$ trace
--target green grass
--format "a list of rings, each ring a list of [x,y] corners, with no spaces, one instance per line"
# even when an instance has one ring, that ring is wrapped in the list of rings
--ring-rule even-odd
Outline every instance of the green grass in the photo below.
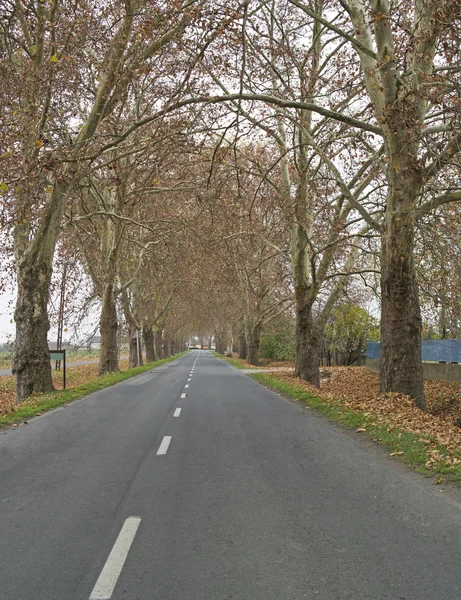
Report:
[[[12,356],[12,352],[1,352],[0,355],[0,369],[4,369],[12,367],[11,366]]]
[[[75,349],[66,350],[66,360],[69,361],[86,360],[99,359],[100,353],[99,349],[90,351],[85,349],[73,350]]]
[[[99,390],[106,388],[147,371],[162,364],[170,362],[182,356],[188,352],[186,351],[165,359],[130,369],[117,373],[111,373],[90,381],[78,387],[68,390],[61,390],[46,394],[37,394],[28,398],[18,405],[13,413],[0,417],[0,427],[10,425],[17,422],[22,422],[37,415],[37,413],[43,413],[88,395]]]
[[[442,480],[446,480],[461,485],[461,465],[447,465],[437,462],[431,470],[425,466],[428,459],[427,447],[420,439],[427,439],[431,448],[436,448],[441,455],[446,456],[450,454],[445,446],[438,444],[432,436],[423,434],[417,435],[389,425],[378,424],[374,422],[373,416],[366,416],[363,412],[351,410],[342,406],[340,401],[322,399],[308,392],[301,386],[286,382],[266,373],[255,373],[250,376],[263,385],[284,395],[303,403],[307,406],[322,413],[329,419],[355,429],[365,429],[360,435],[366,435],[388,449],[392,453],[399,453],[396,458],[418,472],[426,476],[437,476]],[[451,456],[461,459],[461,452],[452,452]]]

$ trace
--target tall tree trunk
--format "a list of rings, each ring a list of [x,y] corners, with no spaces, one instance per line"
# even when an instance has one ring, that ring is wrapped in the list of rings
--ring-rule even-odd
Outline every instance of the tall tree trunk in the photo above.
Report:
[[[119,371],[118,356],[118,347],[117,340],[118,322],[116,308],[116,298],[114,292],[114,287],[112,283],[105,286],[102,298],[102,303],[100,319],[100,330],[101,338],[99,368],[99,376],[109,373]]]
[[[130,327],[129,359],[129,364],[130,368],[143,365],[141,342],[137,335],[138,331],[137,328],[132,325]],[[139,345],[139,354],[138,351],[138,343]]]
[[[260,342],[259,331],[259,327],[255,327],[248,330],[248,362],[255,366],[259,366],[259,348]]]
[[[304,301],[302,294],[299,290],[296,296],[296,365],[295,374],[302,379],[320,387],[320,354],[322,337],[318,327],[315,322],[312,312],[312,305]]]
[[[155,353],[157,360],[160,360],[164,358],[163,343],[163,334],[162,329],[156,329],[154,333],[154,343]]]
[[[414,218],[412,211],[421,184],[418,177],[415,166],[406,167],[400,156],[400,167],[390,177],[385,231],[382,238],[381,259],[381,294],[382,298],[381,321],[380,382],[380,392],[399,392],[411,396],[419,408],[426,410],[421,355],[421,336],[422,322],[413,254],[414,240]]]
[[[17,298],[15,310],[16,336],[14,348],[12,369],[16,377],[16,401],[20,402],[34,392],[48,392],[54,389],[51,374],[50,356],[47,340],[47,335],[50,327],[47,308],[50,288],[54,253],[67,198],[68,185],[64,180],[59,184],[54,185],[34,235],[31,230],[31,217],[29,209],[19,210],[14,230],[14,248],[17,278]],[[25,206],[29,206],[29,193],[26,182],[23,192]],[[24,181],[28,182],[25,174]]]
[[[223,346],[220,338],[216,335],[215,336],[215,344],[216,348],[215,348],[217,353],[223,354]]]
[[[154,344],[154,336],[152,327],[147,326],[143,328],[143,337],[146,355],[146,363],[154,362],[156,360]]]
[[[49,392],[54,390],[51,374],[50,355],[47,340],[47,335],[50,327],[47,309],[52,270],[51,264],[44,260],[40,260],[30,265],[18,264],[17,269],[18,284],[17,291],[17,300],[14,316],[16,324],[16,338],[14,346],[12,371],[16,376],[16,399],[18,403],[35,392]]]
[[[165,358],[167,358],[171,356],[171,340],[169,336],[166,336],[164,342],[164,352]]]
[[[244,330],[240,332],[238,340],[238,350],[239,358],[242,359],[247,359],[248,350],[247,345],[246,338]]]

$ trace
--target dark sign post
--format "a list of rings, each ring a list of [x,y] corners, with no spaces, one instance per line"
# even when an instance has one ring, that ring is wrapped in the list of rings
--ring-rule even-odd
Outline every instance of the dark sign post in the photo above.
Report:
[[[66,350],[52,350],[54,351],[50,351],[50,360],[63,361],[63,389],[66,389]]]

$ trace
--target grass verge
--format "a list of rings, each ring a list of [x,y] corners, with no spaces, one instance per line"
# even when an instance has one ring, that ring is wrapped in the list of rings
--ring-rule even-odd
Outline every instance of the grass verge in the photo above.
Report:
[[[359,434],[366,435],[390,450],[390,454],[416,471],[426,476],[437,477],[436,483],[442,483],[447,480],[461,486],[461,453],[438,443],[430,434],[415,434],[396,427],[388,427],[374,422],[373,415],[343,407],[340,401],[326,400],[308,392],[302,387],[282,380],[271,374],[263,373],[255,373],[250,375],[254,379],[265,386],[324,414],[328,419],[356,429]],[[445,462],[450,460],[452,464]]]
[[[35,394],[25,400],[16,406],[14,411],[0,417],[0,427],[10,425],[21,422],[55,408],[81,398],[99,390],[106,388],[147,371],[158,366],[172,361],[186,354],[186,351],[165,359],[116,373],[111,373],[85,383],[73,389],[59,390],[46,394]]]

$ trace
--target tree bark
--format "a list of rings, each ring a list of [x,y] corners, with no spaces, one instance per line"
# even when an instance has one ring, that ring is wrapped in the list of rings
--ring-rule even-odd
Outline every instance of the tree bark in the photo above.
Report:
[[[241,331],[238,340],[238,350],[239,358],[244,360],[247,359],[248,351],[246,339],[244,331]]]
[[[139,338],[139,360],[138,357],[138,347],[137,328],[131,324],[130,329],[129,357],[129,364],[130,368],[132,368],[143,365],[143,361],[141,345],[141,341]]]
[[[220,353],[220,354],[224,355],[224,345],[220,337],[215,337],[216,342],[216,352]]]
[[[164,358],[163,343],[163,334],[162,329],[156,329],[154,333],[154,343],[155,353],[157,360],[160,360]]]
[[[382,300],[381,321],[380,392],[399,392],[411,396],[419,408],[426,410],[421,355],[421,336],[422,322],[413,254],[414,238],[414,218],[411,212],[421,185],[415,171],[402,164],[390,179],[385,232],[382,237],[381,260],[381,292]]]
[[[259,366],[259,346],[260,342],[259,333],[259,327],[256,327],[248,331],[248,362],[255,366]]]
[[[17,292],[17,300],[14,317],[16,324],[16,338],[14,347],[12,371],[16,376],[16,401],[20,402],[33,393],[40,392],[49,392],[54,390],[51,374],[50,353],[47,341],[47,335],[50,327],[47,309],[52,270],[51,265],[47,261],[43,260],[32,264],[17,266],[18,285]]]
[[[315,322],[312,312],[312,305],[303,301],[298,294],[296,310],[296,363],[295,374],[302,379],[309,382],[320,388],[320,353],[322,337],[321,332]]]
[[[167,336],[164,341],[164,352],[165,358],[167,358],[171,356],[171,339]]]
[[[116,308],[116,299],[113,284],[105,285],[105,287],[102,298],[102,303],[100,321],[100,329],[101,339],[99,369],[99,376],[109,373],[119,371],[118,356],[118,349],[117,338],[118,322]]]
[[[154,342],[154,336],[152,327],[147,326],[143,328],[143,337],[146,355],[146,363],[154,362],[156,360]]]

